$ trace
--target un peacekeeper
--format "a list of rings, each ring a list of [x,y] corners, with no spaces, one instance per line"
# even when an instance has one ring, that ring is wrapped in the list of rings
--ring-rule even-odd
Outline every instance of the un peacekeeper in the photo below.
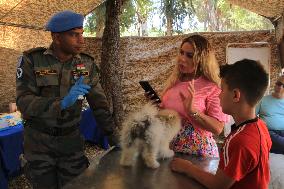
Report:
[[[28,161],[25,168],[27,177],[32,184],[34,189],[43,188],[53,189],[54,188],[60,188],[73,178],[80,174],[87,168],[89,164],[88,160],[84,154],[83,146],[84,142],[79,130],[79,123],[81,118],[82,102],[79,98],[84,95],[93,111],[96,121],[108,138],[110,145],[116,145],[117,138],[114,132],[114,124],[107,100],[103,90],[99,82],[99,76],[97,68],[92,57],[80,52],[84,43],[83,35],[83,16],[79,14],[69,11],[64,11],[53,15],[46,25],[46,29],[51,32],[52,42],[49,48],[37,48],[24,52],[19,61],[17,68],[17,78],[16,82],[17,104],[22,114],[24,121],[24,158]]]

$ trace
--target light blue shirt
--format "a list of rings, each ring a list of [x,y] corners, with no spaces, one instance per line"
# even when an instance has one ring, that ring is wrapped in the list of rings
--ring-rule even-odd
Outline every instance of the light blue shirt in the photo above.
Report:
[[[257,106],[256,109],[256,114],[259,114],[259,117],[264,121],[265,121],[269,130],[284,130],[284,99],[277,99],[270,95],[264,97],[263,98]]]

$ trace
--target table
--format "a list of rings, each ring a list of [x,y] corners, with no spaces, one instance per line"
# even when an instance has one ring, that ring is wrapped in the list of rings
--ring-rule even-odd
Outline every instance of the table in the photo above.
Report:
[[[78,177],[73,180],[63,188],[66,189],[109,189],[113,188],[118,189],[158,189],[169,188],[173,189],[190,188],[198,189],[200,188],[204,188],[203,186],[194,180],[189,178],[182,174],[176,173],[171,171],[169,167],[169,163],[171,159],[159,160],[160,164],[160,167],[154,170],[146,167],[143,162],[141,158],[138,158],[133,167],[123,167],[119,165],[121,151],[117,150],[112,150],[100,159],[96,158],[90,160],[91,164],[89,168]],[[183,155],[175,155],[182,158],[191,160],[195,164],[205,170],[209,172],[215,173],[218,167],[219,159],[217,158],[199,158],[195,156]]]
[[[12,177],[17,175],[20,171],[20,162],[19,157],[22,152],[23,154],[23,124],[18,124],[20,125],[9,127],[8,129],[0,131],[0,189],[7,189],[7,181],[8,177]],[[94,143],[100,146],[105,149],[109,148],[107,138],[101,131],[97,126],[97,124],[93,116],[91,109],[88,109],[82,112],[82,118],[80,124],[80,131],[86,140]]]
[[[23,125],[19,124],[20,125],[10,127],[9,129],[3,130],[0,131],[0,159],[1,163],[0,174],[0,178],[1,178],[0,182],[1,189],[4,188],[8,188],[4,186],[7,185],[7,181],[8,177],[12,177],[17,175],[20,171],[20,164],[19,157],[20,155],[23,151]],[[3,177],[2,179],[1,176]]]

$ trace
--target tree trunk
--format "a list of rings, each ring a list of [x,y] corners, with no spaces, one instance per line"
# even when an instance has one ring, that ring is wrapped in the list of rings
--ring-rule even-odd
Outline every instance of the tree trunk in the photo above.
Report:
[[[173,34],[173,18],[170,16],[166,16],[167,23],[166,26],[167,24],[166,36],[172,36]]]
[[[123,115],[122,98],[121,83],[121,79],[122,75],[120,70],[119,53],[120,30],[119,29],[119,16],[121,4],[121,0],[106,0],[106,10],[105,27],[102,39],[102,43],[101,66],[101,71],[102,85],[105,91],[114,115],[114,119],[117,127],[121,126]]]
[[[96,37],[100,37],[100,39],[103,35],[105,24],[105,16],[106,14],[105,10],[106,12],[105,4],[101,4],[103,5],[99,5],[101,6],[97,8],[95,12],[96,12]]]
[[[143,22],[145,23],[141,23],[141,29],[142,31],[141,30],[142,36],[148,36],[148,29],[147,22]]]

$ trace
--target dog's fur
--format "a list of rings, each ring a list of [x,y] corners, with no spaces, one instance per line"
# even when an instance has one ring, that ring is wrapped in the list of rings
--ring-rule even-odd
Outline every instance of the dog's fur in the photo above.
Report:
[[[177,112],[168,109],[164,109],[160,110],[156,107],[150,103],[143,106],[141,110],[132,114],[124,121],[120,139],[122,149],[122,153],[121,157],[120,164],[126,166],[131,166],[133,163],[134,157],[140,153],[146,165],[151,168],[158,168],[160,164],[157,160],[159,158],[169,158],[173,156],[174,152],[169,149],[169,143],[179,131],[181,127],[181,121],[180,117]]]

